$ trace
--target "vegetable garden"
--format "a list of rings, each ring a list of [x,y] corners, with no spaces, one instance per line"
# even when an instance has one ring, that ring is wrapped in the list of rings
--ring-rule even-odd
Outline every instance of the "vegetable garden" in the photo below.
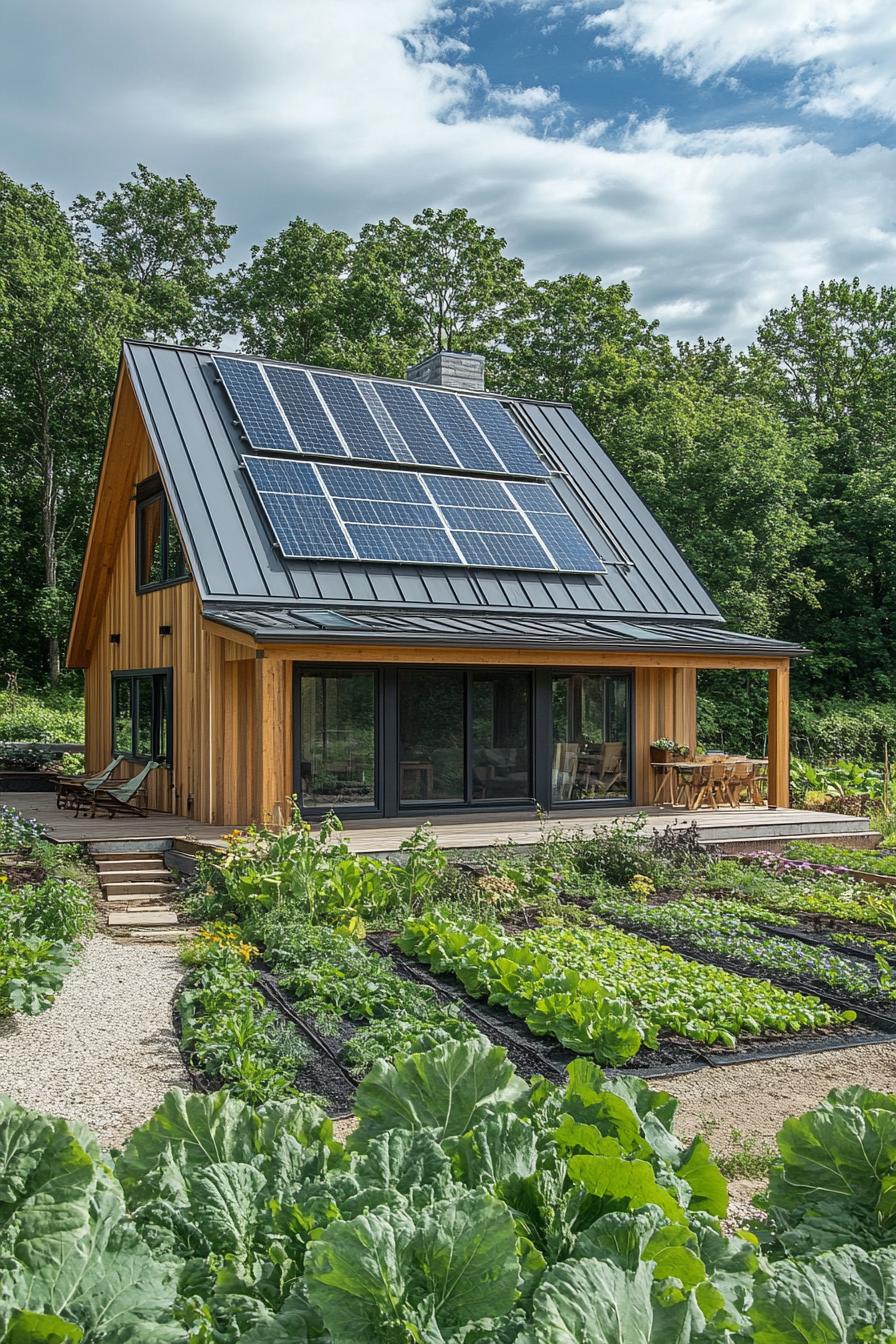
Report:
[[[890,980],[896,923],[882,892],[802,859],[741,862],[709,856],[686,830],[648,838],[635,822],[587,837],[550,837],[526,855],[502,846],[451,864],[424,827],[406,842],[398,864],[350,853],[333,820],[320,838],[299,820],[281,831],[233,833],[223,853],[204,857],[182,905],[197,926],[180,951],[186,973],[174,1010],[183,1053],[198,1092],[170,1092],[154,1117],[110,1157],[84,1129],[0,1101],[0,1342],[287,1344],[701,1344],[881,1344],[896,1339],[896,1098],[852,1087],[785,1125],[757,1219],[733,1234],[721,1225],[729,1207],[725,1181],[704,1140],[674,1135],[675,1101],[643,1078],[780,1051],[849,1045],[896,1035],[896,985]],[[64,871],[78,856],[50,846],[21,818],[4,816],[8,867],[18,874],[4,917],[17,934],[59,942],[70,964],[91,903]],[[333,1116],[354,1117],[346,1143],[334,1139]]]
[[[80,940],[94,922],[94,908],[89,891],[89,880],[75,848],[51,845],[45,839],[39,826],[13,809],[0,806],[0,1019],[17,1012],[34,1015],[48,1008],[77,957]]]
[[[307,1097],[252,1105],[223,1092],[208,1096],[173,1091],[119,1153],[105,1154],[87,1130],[0,1101],[0,1239],[0,1337],[8,1344],[212,1344],[666,1344],[882,1344],[896,1333],[896,1230],[891,1193],[896,1177],[896,1098],[854,1087],[833,1093],[819,1108],[785,1124],[763,1204],[765,1220],[730,1234],[721,1227],[728,1201],[726,1182],[701,1137],[685,1143],[673,1133],[674,1099],[636,1079],[608,1079],[585,1058],[571,1064],[562,1085],[521,1079],[500,1050],[478,1035],[376,1064],[356,1089],[356,1127],[345,1145],[334,1139],[330,1119]]]

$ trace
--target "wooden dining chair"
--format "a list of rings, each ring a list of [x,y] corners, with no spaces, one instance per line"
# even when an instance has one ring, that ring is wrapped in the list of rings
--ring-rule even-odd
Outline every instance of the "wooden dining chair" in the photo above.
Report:
[[[731,806],[736,808],[741,805],[742,796],[746,794],[748,798],[752,798],[752,788],[755,774],[755,770],[750,761],[744,757],[731,761],[730,766],[730,773],[726,783],[726,792]]]
[[[725,778],[726,768],[724,760],[712,759],[705,765],[700,767],[702,781],[697,789],[693,803],[689,803],[690,810],[695,810],[702,806],[707,804],[714,809],[718,808]]]

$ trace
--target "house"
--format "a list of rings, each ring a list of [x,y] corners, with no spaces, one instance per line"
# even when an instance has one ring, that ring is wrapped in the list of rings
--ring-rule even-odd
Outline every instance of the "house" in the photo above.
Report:
[[[788,798],[789,665],[797,646],[733,632],[669,538],[568,405],[487,395],[481,357],[442,352],[409,371],[407,380],[373,378],[197,349],[129,341],[123,354],[68,647],[69,666],[85,668],[88,770],[122,753],[135,771],[149,758],[163,766],[151,776],[150,806],[199,821],[236,824],[283,814],[293,794],[309,817],[334,809],[344,817],[426,816],[449,811],[576,810],[654,801],[650,743],[661,736],[696,743],[696,673],[701,668],[762,669],[769,686],[769,802],[784,807]]]

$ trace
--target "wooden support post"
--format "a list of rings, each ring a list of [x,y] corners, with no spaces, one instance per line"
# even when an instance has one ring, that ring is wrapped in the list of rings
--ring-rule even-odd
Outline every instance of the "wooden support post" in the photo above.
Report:
[[[790,705],[789,682],[790,673],[789,660],[768,672],[768,807],[789,807],[789,778],[790,764],[789,731]]]
[[[255,819],[264,824],[282,824],[289,814],[291,755],[291,709],[288,692],[290,664],[279,660],[271,660],[258,653],[255,664],[254,775]]]

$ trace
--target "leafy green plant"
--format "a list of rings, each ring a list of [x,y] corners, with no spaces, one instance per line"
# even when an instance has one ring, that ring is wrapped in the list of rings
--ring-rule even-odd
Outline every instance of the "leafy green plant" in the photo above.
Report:
[[[94,920],[94,908],[90,896],[78,882],[49,878],[39,885],[26,884],[17,887],[10,884],[6,876],[0,876],[0,1017],[16,1012],[34,1015],[49,1007],[76,958],[77,942]]]
[[[588,929],[541,926],[511,938],[490,926],[435,911],[407,921],[398,945],[439,971],[455,973],[469,993],[503,1004],[538,1034],[552,1034],[569,1048],[593,1055],[604,1063],[621,1064],[635,1055],[641,1046],[656,1048],[660,1030],[699,1042],[734,1047],[739,1037],[792,1032],[853,1019],[854,1012],[837,1013],[812,996],[785,991],[763,980],[753,980],[702,964],[608,925]]]
[[[830,844],[807,841],[793,841],[786,846],[784,852],[787,859],[802,860],[834,869],[842,868],[896,877],[896,855],[880,854],[872,850],[849,849]]]
[[[766,1199],[766,1224],[732,1235],[723,1231],[727,1184],[703,1137],[684,1141],[674,1133],[675,1099],[633,1077],[606,1078],[588,1059],[572,1063],[564,1086],[518,1078],[502,1050],[478,1036],[377,1063],[357,1089],[355,1129],[344,1146],[313,1099],[297,1098],[252,1106],[224,1092],[195,1096],[174,1090],[110,1161],[86,1130],[0,1100],[0,1240],[3,1245],[0,1340],[12,1344],[419,1344],[832,1344],[878,1344],[896,1332],[896,1258],[891,1211],[894,1098],[856,1088],[833,1093],[819,1108],[784,1125]]]

